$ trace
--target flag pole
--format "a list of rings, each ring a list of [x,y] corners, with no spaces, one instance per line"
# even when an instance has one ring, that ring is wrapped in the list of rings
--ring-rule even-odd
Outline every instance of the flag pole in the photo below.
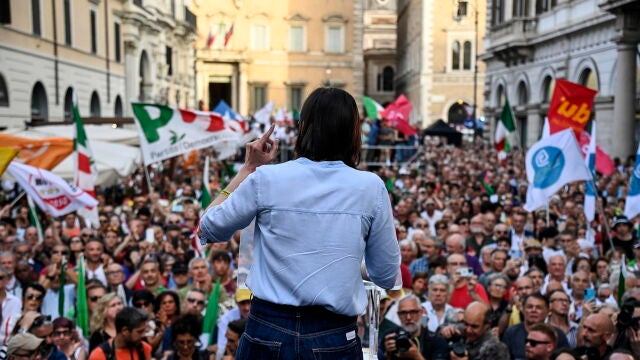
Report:
[[[607,219],[606,215],[602,206],[602,204],[599,204],[598,199],[599,196],[597,191],[595,191],[596,204],[596,208],[597,210],[604,219],[603,223],[605,228],[605,232],[610,245],[610,248],[613,249],[615,248],[613,242],[611,238],[611,233],[609,225]],[[597,190],[595,182],[595,181],[592,177],[591,182],[595,190],[596,189]],[[603,255],[605,254],[600,254]]]
[[[18,201],[24,196],[26,192],[24,191],[23,191],[9,204],[9,208],[13,208]]]
[[[144,165],[144,169],[145,175],[147,181],[148,191],[149,194],[153,193],[154,191],[152,187],[152,184],[148,170],[148,166],[146,165]]]
[[[547,198],[546,205],[546,226],[549,227],[550,219],[550,210],[549,201]]]

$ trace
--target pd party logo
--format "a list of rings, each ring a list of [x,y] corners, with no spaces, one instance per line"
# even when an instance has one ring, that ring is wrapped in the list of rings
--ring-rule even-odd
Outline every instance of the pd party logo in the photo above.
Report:
[[[565,164],[565,158],[561,149],[550,146],[545,146],[535,152],[532,159],[534,171],[535,174],[533,184],[536,188],[544,189],[556,183],[561,177]]]

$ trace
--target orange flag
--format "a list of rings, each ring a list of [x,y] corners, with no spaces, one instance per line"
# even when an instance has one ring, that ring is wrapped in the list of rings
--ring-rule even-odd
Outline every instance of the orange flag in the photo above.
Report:
[[[50,138],[36,139],[25,138],[6,134],[0,134],[0,143],[5,147],[10,147],[19,149],[19,153],[15,160],[21,163],[42,169],[51,170],[73,152],[73,140],[68,138],[54,137]]]
[[[0,175],[2,175],[6,169],[8,165],[17,154],[20,151],[16,148],[0,147]]]

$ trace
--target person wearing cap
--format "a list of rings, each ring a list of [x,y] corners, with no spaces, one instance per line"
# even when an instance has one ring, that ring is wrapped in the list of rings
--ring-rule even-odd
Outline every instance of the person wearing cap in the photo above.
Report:
[[[172,268],[172,275],[171,279],[170,288],[171,288],[178,292],[189,285],[189,270],[183,262],[176,262]]]
[[[615,233],[611,240],[615,249],[623,252],[627,259],[634,259],[633,246],[638,240],[632,231],[632,224],[626,216],[621,215],[614,218],[612,228]],[[603,241],[603,254],[605,254],[609,251],[611,246],[609,241]]]
[[[225,352],[227,340],[226,336],[228,324],[233,321],[241,319],[247,319],[251,308],[251,302],[252,294],[249,289],[237,288],[235,292],[235,300],[237,307],[230,310],[222,316],[218,322],[217,329],[217,352],[220,357]]]
[[[314,351],[332,350],[334,358],[362,358],[361,342],[357,335],[357,317],[365,311],[367,300],[361,269],[363,261],[371,281],[384,289],[394,288],[400,269],[400,253],[396,237],[390,199],[384,183],[378,175],[356,169],[360,160],[360,119],[354,98],[343,90],[335,88],[318,88],[312,92],[303,104],[295,149],[296,159],[280,164],[268,165],[277,158],[279,142],[269,139],[276,127],[272,127],[260,138],[246,145],[245,164],[202,216],[197,232],[204,243],[228,242],[235,232],[247,226],[255,219],[254,244],[254,261],[246,282],[254,295],[245,334],[241,339],[236,359],[250,359],[276,352],[286,353],[293,357],[313,357]],[[266,349],[263,345],[250,342],[251,337],[265,342],[278,341],[283,345],[278,349]]]
[[[35,335],[29,333],[25,333],[12,336],[7,345],[7,360],[21,360],[25,359],[38,360],[43,360],[47,358],[47,351],[46,346],[43,346],[44,340],[35,336]]]

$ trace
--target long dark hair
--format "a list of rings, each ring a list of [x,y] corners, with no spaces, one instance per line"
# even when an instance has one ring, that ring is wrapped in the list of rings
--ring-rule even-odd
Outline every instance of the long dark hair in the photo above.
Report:
[[[301,110],[300,129],[295,148],[296,157],[305,157],[315,161],[331,161],[340,160],[349,166],[355,168],[360,161],[361,141],[361,135],[360,118],[355,100],[350,94],[343,90],[335,88],[318,88],[312,92],[306,100]]]

